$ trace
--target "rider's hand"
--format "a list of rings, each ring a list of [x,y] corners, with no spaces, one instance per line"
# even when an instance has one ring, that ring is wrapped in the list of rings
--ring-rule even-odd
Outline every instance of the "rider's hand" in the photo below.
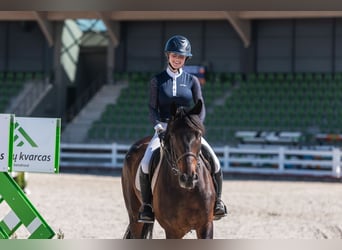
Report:
[[[160,130],[158,131],[157,131],[159,139],[162,141],[164,140],[165,134],[165,130]]]
[[[158,123],[154,128],[157,133],[160,140],[163,140],[165,135],[165,130],[163,126],[161,125],[163,124]]]

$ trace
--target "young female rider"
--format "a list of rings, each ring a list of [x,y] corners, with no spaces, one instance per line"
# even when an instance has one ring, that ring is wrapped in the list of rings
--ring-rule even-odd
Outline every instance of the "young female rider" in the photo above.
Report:
[[[205,116],[205,108],[200,85],[198,78],[186,72],[184,72],[182,68],[187,60],[192,57],[190,41],[181,35],[177,35],[170,38],[166,43],[164,51],[167,58],[168,64],[166,69],[151,79],[149,98],[149,107],[150,119],[155,129],[155,133],[148,146],[141,162],[139,174],[143,204],[140,209],[138,221],[148,223],[154,223],[154,215],[151,203],[152,195],[151,187],[149,177],[149,163],[154,150],[160,148],[160,141],[159,137],[165,131],[168,119],[170,115],[170,107],[172,102],[176,102],[177,106],[183,106],[188,107],[195,103],[200,99],[203,104],[203,108],[200,117],[203,123]],[[210,146],[203,137],[202,144],[210,153],[215,163],[215,174],[213,175],[216,191],[216,200],[214,210],[214,214],[216,219],[223,217],[227,214],[226,207],[221,199],[222,183],[222,172],[219,160]]]

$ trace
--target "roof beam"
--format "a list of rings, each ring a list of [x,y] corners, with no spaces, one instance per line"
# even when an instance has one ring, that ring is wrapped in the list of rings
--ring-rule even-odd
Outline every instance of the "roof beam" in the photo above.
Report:
[[[138,21],[143,20],[154,21],[169,20],[167,21],[177,20],[177,21],[181,20],[185,21],[186,20],[222,20],[225,18],[221,11],[112,11],[111,14],[111,19],[116,20],[125,21],[123,20],[132,21]]]
[[[250,20],[243,20],[238,17],[239,12],[235,11],[225,11],[225,13],[226,17],[231,24],[242,40],[244,45],[246,48],[249,47],[250,43],[251,31],[251,24]]]
[[[33,13],[30,11],[0,11],[0,21],[18,21],[25,20],[23,21],[35,20]]]
[[[50,22],[49,22],[46,17],[48,15],[44,12],[33,11],[33,15],[34,15],[44,35],[47,40],[50,47],[51,47],[55,44],[54,43],[52,32],[52,26]]]
[[[302,18],[333,18],[342,17],[342,11],[240,11],[238,16],[242,19],[283,19]]]
[[[107,29],[107,32],[112,43],[114,47],[117,47],[119,44],[119,31],[120,25],[118,22],[114,22],[110,20],[110,13],[104,12],[97,12],[98,16],[103,22],[105,25]]]
[[[105,11],[106,15],[109,15],[109,20],[122,21],[157,20],[225,20],[226,18],[224,12],[226,11]],[[277,19],[281,18],[285,19],[296,18],[333,18],[342,17],[342,11],[237,11],[237,16],[241,19],[245,20],[247,19],[251,20],[256,19]],[[45,11],[46,19],[50,21],[61,21],[67,19],[77,19],[81,18],[88,19],[97,19],[99,14],[95,11]],[[5,21],[36,20],[32,11],[0,11],[0,21]]]

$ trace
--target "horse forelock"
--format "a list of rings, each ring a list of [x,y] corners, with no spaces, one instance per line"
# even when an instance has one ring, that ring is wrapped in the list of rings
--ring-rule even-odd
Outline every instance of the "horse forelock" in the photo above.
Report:
[[[184,125],[194,130],[199,130],[203,135],[205,131],[205,128],[198,114],[189,114],[185,108],[183,107],[179,107],[181,108],[178,108],[177,112],[174,117],[174,122],[175,126],[180,126],[184,127]]]

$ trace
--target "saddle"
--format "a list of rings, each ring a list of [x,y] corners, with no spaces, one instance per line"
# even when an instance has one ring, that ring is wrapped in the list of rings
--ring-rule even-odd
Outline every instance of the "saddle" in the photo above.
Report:
[[[204,164],[207,168],[211,174],[211,175],[215,174],[215,168],[214,161],[210,153],[206,147],[202,146],[201,149],[200,155],[200,159],[204,162]]]

